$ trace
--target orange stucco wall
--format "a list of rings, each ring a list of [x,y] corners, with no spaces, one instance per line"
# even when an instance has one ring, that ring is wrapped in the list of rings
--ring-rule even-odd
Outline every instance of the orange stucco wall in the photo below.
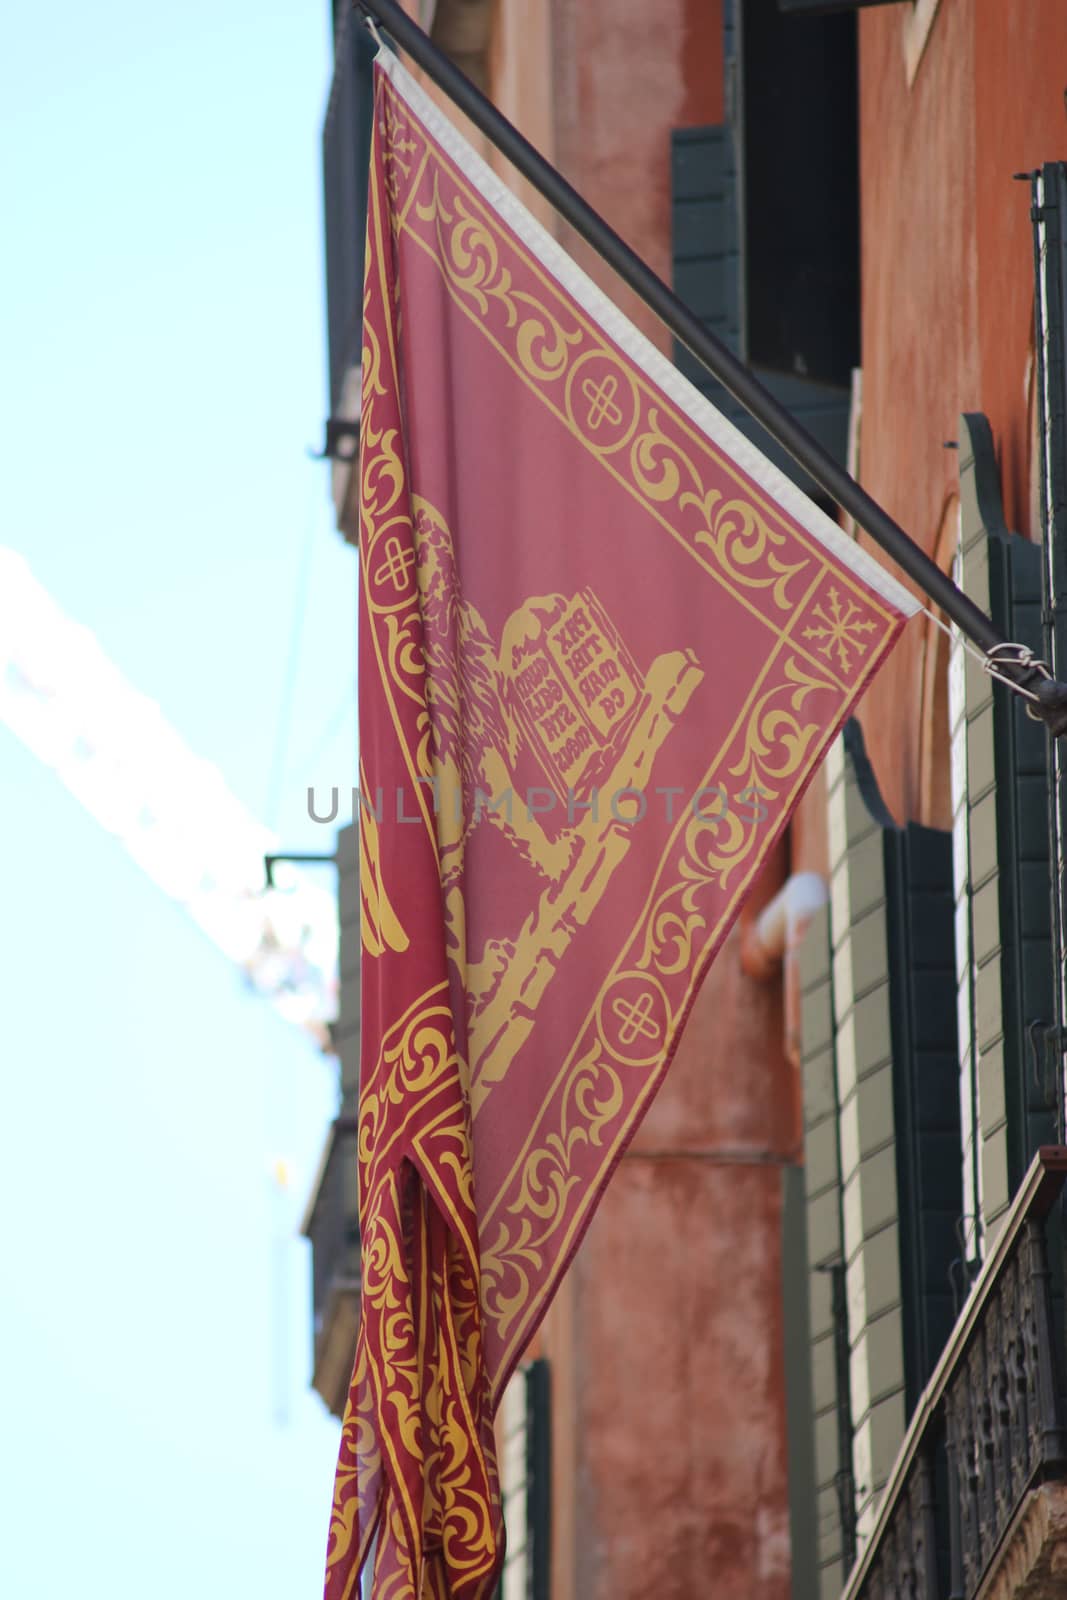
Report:
[[[912,85],[904,72],[904,7],[873,8],[860,13],[863,378],[861,479],[910,534],[933,555],[944,511],[958,489],[958,457],[944,442],[956,439],[960,411],[982,410],[990,417],[1001,465],[1009,525],[1028,532],[1029,440],[1025,393],[1032,329],[1033,267],[1027,184],[1013,182],[1012,173],[1067,155],[1067,118],[1064,111],[1067,11],[1060,0],[1032,0],[1007,7],[999,0],[942,0]],[[864,702],[861,715],[871,757],[888,803],[898,820],[925,818],[919,769],[924,625],[916,620]]]
[[[554,1600],[633,1600],[652,1594],[672,1600],[701,1595],[785,1600],[790,1590],[779,1244],[780,1161],[796,1153],[791,1081],[777,1046],[782,1027],[778,988],[742,978],[736,930],[705,983],[671,1072],[628,1153],[622,1159],[543,1330],[541,1350],[552,1361],[554,1418]]]
[[[555,90],[555,152],[561,170],[626,240],[664,277],[670,277],[670,131],[676,127],[721,121],[723,108],[722,24],[719,0],[658,0],[654,10],[633,0],[554,0],[553,13],[552,67]],[[670,341],[655,318],[623,288],[584,243],[563,231],[563,241],[594,279],[609,291],[645,332],[666,350]]]

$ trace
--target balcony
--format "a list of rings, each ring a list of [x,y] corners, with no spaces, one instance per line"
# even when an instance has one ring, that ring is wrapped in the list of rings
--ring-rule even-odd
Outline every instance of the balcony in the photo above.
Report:
[[[1062,1233],[1058,1200],[1067,1172],[1067,1147],[1039,1149],[927,1387],[920,1397],[884,1492],[875,1521],[841,1600],[998,1600],[1025,1594],[1028,1600],[1050,1600],[1067,1592],[1067,1443],[1063,1359],[1051,1283],[1054,1277],[1062,1294]]]
[[[357,1191],[357,1139],[355,1119],[339,1117],[331,1129],[302,1229],[312,1246],[312,1298],[314,1341],[313,1386],[333,1414],[342,1417],[354,1360],[360,1310],[361,1283]]]

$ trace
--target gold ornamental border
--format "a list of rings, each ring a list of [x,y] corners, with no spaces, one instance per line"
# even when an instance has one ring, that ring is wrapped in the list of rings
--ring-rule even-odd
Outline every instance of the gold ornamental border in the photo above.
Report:
[[[390,653],[390,640],[372,593],[373,556],[387,526],[404,528],[412,557],[407,587],[393,615],[405,629],[419,625],[417,585],[414,574],[414,543],[409,504],[410,490],[402,449],[398,354],[386,263],[386,242],[393,243],[382,214],[382,194],[375,163],[383,156],[376,112],[368,201],[368,242],[363,309],[359,541],[360,575],[366,613],[386,703],[439,872],[439,848],[435,824],[424,785],[419,780],[427,775],[428,767],[420,767],[420,717],[429,721],[421,686],[422,711],[403,717],[393,687],[394,663]],[[380,474],[394,485],[383,506],[379,501],[377,485]],[[377,417],[379,399],[395,402],[396,416]],[[410,682],[401,686],[405,701],[413,702],[417,695]],[[383,350],[372,312],[380,310],[381,331],[387,348]],[[383,379],[383,367],[388,371],[388,384]]]

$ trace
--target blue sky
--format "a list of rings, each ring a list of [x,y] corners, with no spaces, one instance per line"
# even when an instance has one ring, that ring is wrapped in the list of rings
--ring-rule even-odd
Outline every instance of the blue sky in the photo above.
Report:
[[[330,72],[328,3],[156,6],[25,7],[8,17],[0,70],[5,251],[0,261],[3,373],[0,401],[0,543],[18,549],[67,613],[88,625],[131,683],[154,698],[193,750],[219,765],[235,793],[294,849],[332,849],[333,833],[307,820],[306,786],[353,782],[355,560],[333,530],[326,469],[304,455],[321,437],[325,398],[318,137]],[[335,1098],[335,1066],[242,986],[237,973],[2,726],[0,780],[6,847],[1,854],[0,1191],[5,1240],[0,1285],[0,1592],[24,1600],[255,1595],[259,1600],[319,1594],[337,1429],[310,1388],[308,1257],[295,1233]],[[308,572],[288,737],[279,732],[302,571]],[[293,1175],[287,1191],[271,1182],[279,1157]],[[270,805],[281,740],[283,779]]]

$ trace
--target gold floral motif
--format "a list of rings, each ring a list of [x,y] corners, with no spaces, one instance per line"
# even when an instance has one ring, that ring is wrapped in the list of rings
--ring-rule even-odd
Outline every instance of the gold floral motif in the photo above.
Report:
[[[382,1521],[374,1563],[373,1594],[383,1600],[422,1600],[417,1594],[414,1569],[406,1554],[406,1534],[400,1510],[394,1503]]]
[[[495,1564],[500,1528],[494,1524],[493,1508],[497,1502],[497,1473],[491,1447],[492,1435],[488,1425],[488,1392],[481,1355],[479,1288],[466,1256],[449,1235],[444,1258],[433,1284],[438,1350],[427,1404],[429,1445],[425,1472],[432,1496],[431,1516],[426,1519],[440,1545],[444,1565],[454,1589],[457,1581],[473,1582],[490,1574]]]
[[[724,804],[725,789],[707,788],[699,810],[685,825],[677,881],[659,893],[646,922],[646,933],[638,965],[668,977],[685,970],[692,964],[694,945],[708,924],[701,905],[703,892],[710,887],[725,888],[758,845],[764,826],[766,803],[780,798],[783,784],[796,775],[829,720],[825,714],[802,720],[804,704],[813,693],[824,691],[839,697],[838,686],[815,675],[794,656],[786,660],[782,676],[757,699],[745,726],[740,756],[728,770],[730,776],[743,781],[736,787],[744,806]]]
[[[395,1177],[392,1173],[376,1187],[377,1203],[370,1206],[364,1223],[373,1241],[369,1264],[365,1237],[364,1293],[366,1313],[377,1332],[370,1369],[393,1472],[387,1537],[396,1540],[397,1550],[382,1573],[383,1581],[397,1565],[416,1571],[440,1565],[443,1595],[458,1592],[457,1584],[489,1575],[495,1566],[500,1533],[494,1514],[497,1480],[482,1350],[478,1274],[473,1257],[411,1174],[406,1235],[421,1270],[411,1274]],[[412,1499],[404,1485],[419,1484]],[[457,1103],[457,1121],[463,1121],[462,1106]]]
[[[827,726],[826,714],[810,716],[810,720],[802,721],[800,714],[812,693],[827,692],[836,697],[841,693],[834,683],[818,676],[793,655],[785,661],[783,679],[764,692],[757,702],[747,726],[744,747],[738,760],[729,769],[730,775],[744,779],[749,787],[772,799],[778,796],[781,783],[797,773],[814,743]],[[784,706],[776,703],[782,698],[788,703]]]
[[[664,503],[678,496],[682,480],[679,461],[686,467],[688,477],[699,484],[699,477],[691,461],[675,444],[664,435],[659,425],[659,412],[654,408],[649,409],[646,428],[635,439],[631,447],[630,464],[637,484],[648,499],[657,503]],[[683,498],[694,499],[690,493]]]
[[[360,1104],[358,1150],[361,1167],[368,1172],[372,1162],[383,1154],[382,1138],[391,1112],[455,1077],[461,1081],[466,1072],[457,1050],[447,981],[440,982],[420,997],[385,1035],[380,1048],[378,1063],[363,1091]]]
[[[412,596],[407,614],[401,618],[394,615],[386,616],[385,642],[390,678],[395,687],[423,712],[425,707],[425,665],[422,648],[421,625],[416,598]]]
[[[777,608],[788,612],[794,603],[788,589],[793,578],[811,566],[808,557],[790,563],[779,552],[788,542],[785,535],[773,529],[751,501],[740,497],[726,498],[720,489],[707,489],[700,470],[683,448],[664,433],[657,408],[649,407],[646,428],[636,436],[631,447],[630,462],[635,481],[650,501],[661,504],[677,500],[678,511],[696,510],[704,525],[691,535],[693,545],[711,549],[719,572],[744,588],[769,590]]]
[[[439,260],[453,286],[472,299],[483,317],[488,313],[491,299],[499,301],[506,311],[508,327],[514,326],[516,314],[510,298],[513,280],[509,270],[501,268],[497,243],[489,229],[471,214],[461,197],[456,197],[456,211],[449,210],[440,195],[440,169],[434,171],[432,196],[429,202],[415,204],[414,210],[419,219],[435,225]]]
[[[411,136],[410,124],[401,112],[399,104],[391,95],[382,100],[379,122],[380,139],[377,146],[381,150],[385,185],[392,204],[390,211],[391,220],[396,218],[401,208],[400,197],[404,185],[410,183],[414,167],[414,159],[420,149],[420,143]]]
[[[698,885],[692,882],[682,894],[680,910],[664,909],[673,890],[661,898],[648,920],[648,930],[641,958],[641,966],[654,965],[656,970],[664,976],[672,976],[686,970],[691,965],[694,939],[706,925],[706,918],[695,910],[692,901]]]
[[[568,1199],[579,1178],[573,1170],[573,1156],[578,1146],[602,1147],[605,1130],[622,1109],[624,1096],[618,1073],[603,1060],[599,1039],[574,1069],[566,1085],[560,1110],[559,1130],[548,1134],[542,1146],[530,1153],[523,1168],[519,1192],[508,1208],[508,1217],[500,1222],[493,1242],[481,1250],[482,1300],[502,1340],[528,1303],[531,1277],[541,1274],[546,1247],[568,1211]],[[531,1218],[537,1218],[544,1225],[536,1231]]]
[[[501,265],[499,247],[489,227],[471,212],[461,195],[456,195],[452,212],[440,195],[440,168],[434,171],[432,199],[426,203],[417,203],[413,209],[420,220],[434,224],[437,247],[433,257],[456,291],[474,303],[483,318],[487,316],[493,300],[504,310],[506,328],[514,331],[516,352],[525,371],[539,381],[557,380],[567,368],[572,347],[582,342],[581,329],[565,330],[559,320],[535,296],[515,288],[511,272]]]
[[[831,662],[836,655],[841,672],[848,676],[852,667],[852,652],[862,658],[871,640],[868,636],[876,633],[876,622],[853,600],[847,596],[843,598],[837,586],[831,586],[828,593],[829,609],[820,601],[813,606],[811,614],[817,624],[803,629],[803,637],[812,640],[817,651]]]
[[[708,527],[694,535],[694,543],[712,549],[726,572],[737,582],[748,588],[770,588],[775,604],[783,611],[791,610],[795,602],[789,591],[790,582],[798,574],[811,568],[807,558],[791,563],[776,552],[788,542],[784,535],[774,530],[751,502],[740,498],[725,499],[717,489],[704,494],[701,501]]]

